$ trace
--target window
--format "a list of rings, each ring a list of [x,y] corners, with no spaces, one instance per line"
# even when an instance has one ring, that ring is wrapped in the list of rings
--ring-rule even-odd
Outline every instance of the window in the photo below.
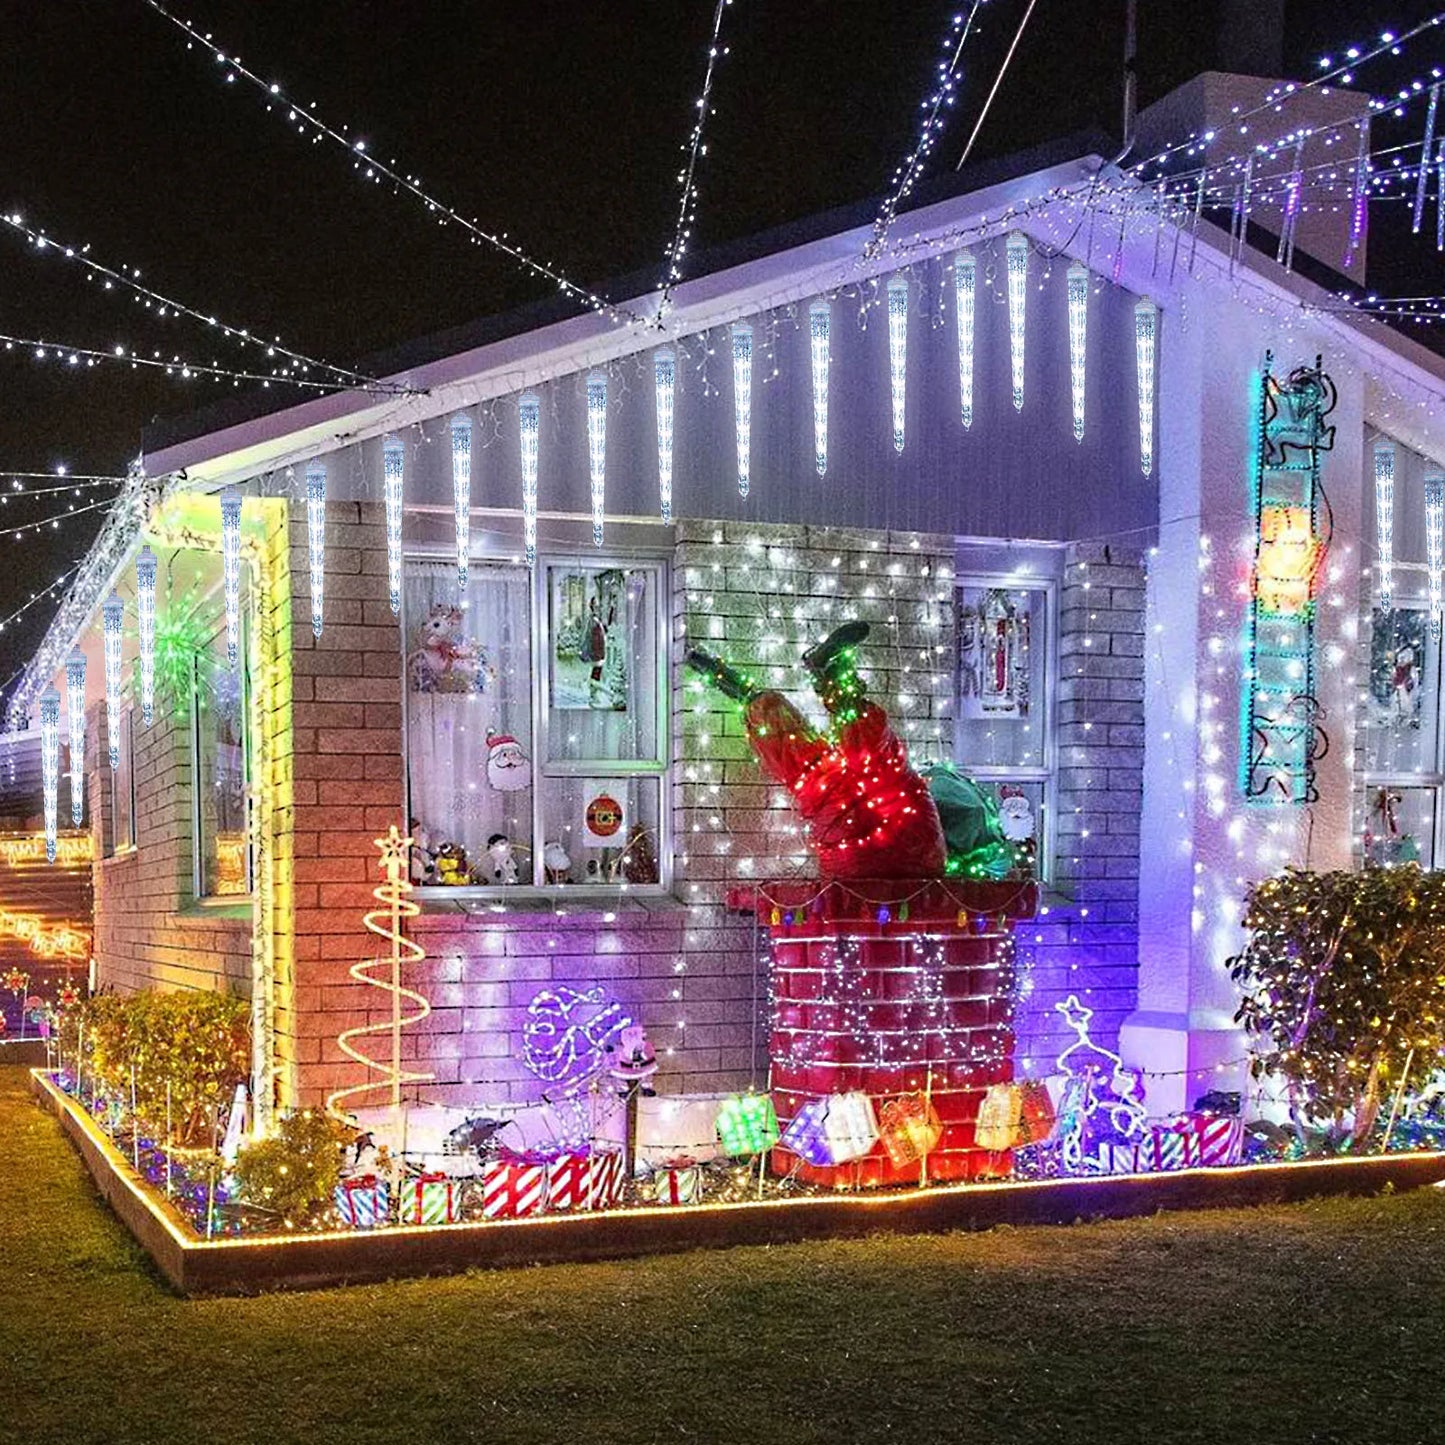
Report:
[[[666,886],[666,851],[662,846],[668,715],[664,598],[665,568],[659,560],[540,557],[535,571],[502,562],[473,561],[464,598],[457,597],[455,562],[420,558],[407,562],[404,590],[406,745],[411,830],[420,845],[413,866],[414,882],[437,887]]]
[[[1009,585],[1008,579],[976,575],[961,577],[956,596],[957,651],[954,760],[960,769],[994,796],[999,806],[1006,834],[1014,842],[1032,844],[1039,878],[1050,877],[1053,798],[1053,761],[1051,668],[1054,592],[1051,582],[1031,580],[1027,586]]]
[[[248,765],[246,731],[245,639],[236,668],[228,667],[224,627],[194,659],[194,700],[196,895],[206,900],[242,897],[250,893],[252,866],[248,821]]]
[[[112,820],[111,853],[119,853],[134,847],[136,843],[135,787],[133,748],[133,711],[127,708],[119,715],[118,764],[111,772],[111,816]]]
[[[1363,834],[1365,857],[1378,865],[1417,859],[1425,867],[1434,867],[1438,858],[1439,791],[1445,776],[1440,751],[1441,642],[1431,635],[1426,608],[1408,601],[1387,612],[1376,608],[1371,613],[1369,677],[1362,723],[1365,796]]]

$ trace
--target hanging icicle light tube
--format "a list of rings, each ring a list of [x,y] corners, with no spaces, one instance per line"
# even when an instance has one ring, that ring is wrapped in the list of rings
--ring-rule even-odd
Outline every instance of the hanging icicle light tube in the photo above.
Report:
[[[1136,367],[1137,371],[1140,469],[1145,476],[1151,475],[1154,459],[1155,367],[1157,308],[1150,300],[1141,300],[1135,306]]]
[[[224,596],[227,631],[227,646],[228,666],[234,670],[238,659],[240,619],[239,595],[240,555],[240,528],[242,509],[242,495],[237,488],[226,488],[220,496]]]
[[[740,496],[745,497],[749,494],[750,479],[752,368],[752,326],[742,322],[733,324],[731,331],[733,367],[738,490]]]
[[[593,543],[599,549],[603,545],[605,514],[605,476],[607,409],[607,377],[603,372],[593,372],[586,379],[587,419]]]
[[[308,466],[306,475],[307,517],[312,622],[313,634],[317,639],[322,635],[325,570],[325,526],[327,471],[323,463],[314,463]]]
[[[1022,409],[1024,399],[1026,314],[1028,267],[1028,240],[1022,233],[1014,231],[1006,239],[1006,262],[1010,350],[1013,402],[1016,410]]]
[[[393,614],[399,614],[401,601],[403,491],[404,469],[404,446],[400,439],[389,435],[383,443],[383,483],[387,536],[389,595],[390,606]]]
[[[1090,276],[1087,268],[1076,262],[1069,266],[1066,274],[1073,428],[1075,440],[1082,443],[1085,427],[1088,292]]]
[[[1394,504],[1396,450],[1392,442],[1379,442],[1374,447],[1374,462],[1378,583],[1378,605],[1383,612],[1391,611],[1393,606]]]
[[[154,718],[157,558],[148,547],[142,550],[136,561],[136,599],[139,645],[138,661],[139,665],[141,706],[143,721],[148,728]]]
[[[1445,476],[1435,475],[1424,479],[1424,489],[1430,625],[1433,637],[1438,641],[1442,631],[1442,592],[1445,588],[1445,575],[1441,574],[1445,566]]]
[[[122,642],[124,607],[120,597],[113,592],[102,608],[103,647],[106,696],[108,751],[111,769],[119,766],[119,728]]]
[[[973,417],[974,351],[975,334],[976,259],[970,250],[962,250],[955,256],[954,267],[961,419],[965,429],[971,428]]]
[[[528,568],[535,567],[537,551],[537,520],[539,453],[540,403],[537,394],[529,393],[521,397],[519,404],[519,439],[521,463],[525,558]]]
[[[887,283],[887,295],[890,386],[894,449],[901,454],[905,444],[908,305],[908,282],[904,277],[896,276]]]
[[[66,694],[70,759],[70,788],[72,825],[78,828],[82,821],[84,801],[85,699],[86,660],[84,652],[76,651],[69,658],[66,668]]]
[[[675,353],[670,348],[661,348],[654,355],[654,366],[660,511],[662,521],[670,523],[672,516],[673,484],[674,422],[676,366]]]
[[[48,863],[55,863],[57,849],[59,732],[60,695],[52,689],[44,694],[40,701],[41,752],[46,850]]]
[[[457,582],[459,592],[465,594],[468,583],[470,539],[472,427],[471,419],[463,413],[452,417],[451,428]]]
[[[825,475],[827,469],[831,307],[825,299],[812,302],[809,312],[812,392],[815,450],[815,468],[820,477]]]

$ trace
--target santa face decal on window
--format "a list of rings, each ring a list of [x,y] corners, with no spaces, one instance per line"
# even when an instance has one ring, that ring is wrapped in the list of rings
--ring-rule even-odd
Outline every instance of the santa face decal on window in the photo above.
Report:
[[[517,791],[529,788],[531,781],[530,761],[516,738],[510,735],[489,732],[487,736],[487,777],[489,786],[496,791],[505,792]]]

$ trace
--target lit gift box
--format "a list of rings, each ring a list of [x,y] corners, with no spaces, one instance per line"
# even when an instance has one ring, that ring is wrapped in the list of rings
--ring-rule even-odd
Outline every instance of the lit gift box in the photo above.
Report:
[[[1016,1142],[1019,1146],[1043,1142],[1051,1137],[1056,1119],[1055,1108],[1047,1087],[1043,1082],[1026,1080],[1019,1083],[1020,1099],[1019,1134]]]
[[[749,1094],[730,1097],[723,1102],[716,1119],[716,1131],[724,1153],[730,1156],[760,1154],[773,1146],[780,1138],[778,1123],[771,1097],[765,1094]]]
[[[454,1223],[458,1217],[458,1200],[456,1182],[445,1173],[431,1172],[403,1181],[399,1194],[398,1216],[400,1223],[414,1225]]]
[[[485,1218],[518,1218],[542,1213],[546,1207],[548,1173],[551,1161],[548,1155],[536,1153],[516,1154],[508,1152],[486,1162],[481,1171],[482,1211]]]
[[[1175,1122],[1181,1129],[1189,1132],[1198,1147],[1194,1163],[1204,1167],[1220,1167],[1241,1163],[1244,1134],[1243,1117],[1196,1113],[1188,1113]]]
[[[659,1204],[668,1205],[692,1204],[700,1201],[702,1192],[702,1168],[691,1158],[680,1158],[663,1162],[655,1169],[652,1181],[653,1196]]]
[[[386,1182],[375,1175],[368,1174],[340,1181],[335,1189],[334,1200],[336,1208],[344,1223],[354,1228],[373,1228],[386,1223],[388,1218],[388,1190]]]
[[[549,1209],[566,1210],[590,1210],[612,1207],[620,1201],[623,1183],[623,1162],[621,1152],[614,1150],[568,1152],[551,1157],[547,1167],[546,1204]]]
[[[1196,1166],[1199,1162],[1198,1140],[1182,1121],[1170,1121],[1164,1124],[1150,1125],[1146,1151],[1147,1167],[1155,1171],[1173,1171]]]
[[[811,1099],[802,1104],[789,1122],[781,1138],[782,1145],[806,1163],[818,1166],[830,1165],[833,1161],[826,1126],[828,1103],[823,1099]]]
[[[871,1098],[860,1090],[843,1094],[834,1094],[828,1098],[824,1127],[831,1163],[841,1164],[866,1155],[878,1139],[878,1124]]]
[[[943,1127],[937,1111],[923,1094],[911,1093],[892,1099],[883,1105],[879,1118],[879,1135],[892,1163],[898,1168],[920,1161],[936,1147],[942,1136]]]
[[[1141,1140],[1109,1139],[1098,1143],[1093,1154],[1081,1163],[1085,1171],[1111,1175],[1122,1175],[1152,1172],[1153,1147],[1149,1141]]]
[[[992,1151],[1004,1151],[1012,1148],[1019,1141],[1022,1112],[1022,1090],[1016,1083],[994,1084],[988,1089],[980,1106],[975,1128],[975,1143],[980,1148]]]

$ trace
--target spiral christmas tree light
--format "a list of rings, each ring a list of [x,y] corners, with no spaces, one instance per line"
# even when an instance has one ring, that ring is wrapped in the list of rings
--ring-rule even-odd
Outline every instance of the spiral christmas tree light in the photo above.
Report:
[[[827,301],[820,300],[812,303],[809,311],[812,391],[815,447],[815,467],[819,477],[826,474],[828,455],[828,423],[831,309]]]
[[[1154,455],[1155,381],[1155,362],[1157,319],[1157,308],[1150,300],[1140,300],[1135,307],[1136,367],[1137,372],[1140,469],[1146,477],[1152,473]]]
[[[594,546],[601,548],[603,544],[605,512],[605,478],[607,403],[607,379],[604,373],[597,372],[589,375],[586,382],[589,467],[591,490],[592,529]]]
[[[751,420],[752,400],[752,326],[747,323],[735,323],[731,329],[733,367],[738,490],[741,497],[748,496],[750,485]]]
[[[536,564],[540,412],[540,402],[536,394],[528,393],[521,398],[519,404],[519,437],[521,466],[525,556],[528,567],[532,569]]]
[[[1022,409],[1024,397],[1025,362],[1026,312],[1028,270],[1028,240],[1021,232],[1011,232],[1006,241],[1006,262],[1011,371],[1014,407],[1018,410]]]
[[[402,542],[404,460],[404,446],[398,437],[388,436],[383,443],[383,485],[387,536],[389,599],[392,612],[399,615],[401,602]]]
[[[660,508],[661,520],[671,522],[673,493],[674,419],[676,365],[674,352],[668,348],[661,348],[654,355],[654,368]]]
[[[376,839],[383,881],[372,892],[379,906],[364,914],[364,927],[387,943],[387,952],[350,966],[352,979],[386,993],[391,999],[391,1018],[343,1029],[336,1042],[345,1055],[378,1077],[331,1092],[326,1101],[327,1113],[349,1122],[349,1111],[342,1107],[343,1101],[387,1087],[392,1111],[399,1113],[404,1085],[432,1081],[434,1074],[406,1068],[401,1061],[402,1030],[427,1018],[432,1011],[426,997],[402,983],[403,964],[421,962],[426,951],[402,934],[403,923],[421,912],[411,897],[413,886],[407,874],[413,839],[401,834],[393,823],[385,837]],[[389,1037],[389,1057],[380,1057],[359,1046],[364,1039]]]
[[[1380,442],[1375,445],[1373,454],[1374,464],[1377,552],[1378,562],[1378,605],[1382,611],[1391,611],[1393,604],[1394,502],[1396,454],[1394,443]]]
[[[41,749],[46,854],[48,863],[55,863],[57,848],[59,733],[60,699],[59,693],[51,688],[41,697],[40,707]]]
[[[459,592],[465,593],[468,584],[470,540],[472,440],[472,422],[465,413],[460,413],[451,420],[452,461],[457,579]]]
[[[955,257],[954,270],[961,419],[966,430],[972,426],[973,409],[976,279],[976,259],[970,250],[962,250]]]
[[[84,653],[77,651],[71,655],[66,667],[66,693],[70,763],[70,788],[72,825],[79,828],[82,820],[84,801],[84,755],[86,659]]]
[[[313,633],[317,639],[322,635],[325,573],[325,524],[327,473],[324,463],[314,463],[308,466],[306,474],[307,520],[312,623]]]
[[[902,453],[905,443],[908,308],[909,299],[907,279],[895,276],[887,285],[887,299],[890,387],[893,430],[893,443],[896,451]]]
[[[1073,426],[1076,441],[1082,442],[1085,424],[1087,336],[1087,311],[1089,280],[1089,272],[1082,264],[1074,263],[1068,267],[1066,275]]]
[[[1445,476],[1433,475],[1425,478],[1424,487],[1429,607],[1431,633],[1438,641],[1442,630],[1442,590],[1445,586],[1442,570],[1445,566]]]
[[[121,681],[122,634],[124,615],[124,607],[119,595],[112,593],[102,608],[103,646],[106,698],[108,750],[111,769],[119,766],[119,713]]]
[[[144,548],[138,556],[136,562],[136,600],[139,646],[138,657],[142,718],[147,728],[152,724],[154,715],[156,644],[156,595],[157,561],[155,554],[148,548]]]
[[[220,498],[224,597],[227,632],[227,654],[229,667],[234,669],[238,660],[240,623],[239,610],[240,540],[240,526],[242,509],[242,494],[234,487],[223,490]]]

